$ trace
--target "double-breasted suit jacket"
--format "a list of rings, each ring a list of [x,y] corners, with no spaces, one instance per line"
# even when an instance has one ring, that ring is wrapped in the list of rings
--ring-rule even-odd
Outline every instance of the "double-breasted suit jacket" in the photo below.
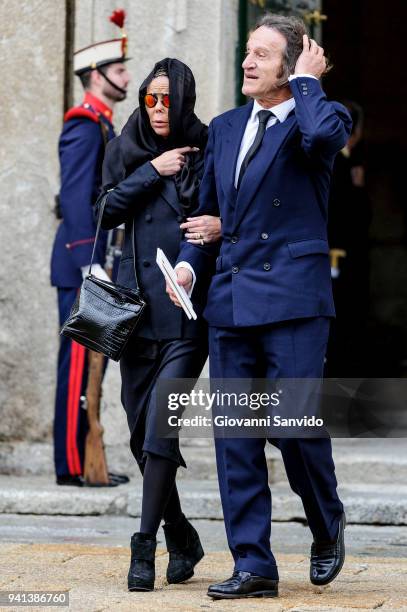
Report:
[[[222,240],[219,249],[210,245],[202,247],[184,243],[178,260],[191,263],[198,278],[206,274],[210,260],[216,256],[216,273],[212,279],[204,314],[211,327],[255,326],[298,318],[334,315],[327,236],[327,212],[330,178],[335,155],[345,144],[350,133],[351,119],[346,109],[340,104],[327,101],[318,79],[299,77],[290,83],[296,107],[284,121],[267,129],[260,149],[248,166],[238,191],[234,185],[236,163],[241,142],[253,103],[230,111],[214,119],[210,125],[198,214],[220,214],[222,221]]]
[[[112,189],[107,195],[102,224],[106,230],[125,223],[125,236],[117,280],[118,284],[131,288],[137,288],[137,283],[148,305],[141,322],[134,332],[127,345],[120,362],[122,381],[122,401],[126,412],[131,435],[130,446],[137,461],[142,465],[147,451],[162,456],[185,466],[185,462],[181,455],[177,437],[158,438],[156,424],[160,414],[165,414],[166,407],[161,405],[157,398],[156,388],[162,379],[190,378],[197,379],[207,358],[207,327],[202,317],[195,321],[188,321],[183,312],[171,303],[165,291],[165,279],[156,262],[157,247],[161,248],[173,264],[176,260],[182,238],[180,224],[183,220],[183,212],[173,177],[161,177],[148,160],[126,175],[121,159],[120,142],[119,137],[109,144],[103,170],[104,190]],[[96,208],[99,214],[102,198],[99,198]],[[133,249],[132,231],[133,222],[135,253]],[[137,282],[134,271],[134,258],[137,275]]]
[[[109,144],[109,153],[104,168],[104,189],[114,186],[113,190],[108,193],[102,223],[103,229],[110,229],[125,222],[125,236],[121,260],[119,265],[117,282],[127,287],[136,288],[133,259],[132,228],[134,219],[135,253],[137,280],[148,305],[142,321],[136,332],[137,336],[155,340],[164,340],[174,338],[196,338],[206,329],[201,317],[199,322],[187,320],[180,309],[174,308],[165,293],[165,280],[156,262],[157,247],[161,247],[172,264],[177,259],[182,235],[180,224],[184,220],[174,181],[171,177],[161,177],[149,161],[137,168],[126,177],[117,175],[117,156],[120,155],[119,138]],[[101,198],[96,208],[98,214]],[[198,298],[198,309],[201,302]],[[110,164],[109,159],[116,163]]]

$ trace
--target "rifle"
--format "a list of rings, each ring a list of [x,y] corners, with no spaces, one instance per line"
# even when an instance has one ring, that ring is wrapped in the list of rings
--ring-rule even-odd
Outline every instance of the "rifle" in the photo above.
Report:
[[[101,353],[90,350],[88,352],[88,379],[86,393],[86,406],[89,429],[86,437],[85,446],[84,477],[87,484],[94,485],[109,485],[110,481],[104,448],[103,437],[104,430],[100,422],[100,403],[102,395],[102,386],[105,358]],[[105,269],[109,277],[112,278],[115,255],[121,255],[121,247],[123,242],[124,232],[121,227],[109,232]],[[115,238],[113,243],[113,233],[115,233]]]

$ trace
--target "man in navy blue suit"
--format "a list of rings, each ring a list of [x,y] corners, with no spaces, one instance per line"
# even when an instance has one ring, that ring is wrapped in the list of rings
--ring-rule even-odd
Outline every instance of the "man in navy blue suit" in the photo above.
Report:
[[[323,49],[307,36],[303,22],[294,18],[268,14],[263,17],[248,39],[244,70],[243,94],[254,99],[246,105],[215,118],[210,125],[204,178],[201,186],[199,214],[220,214],[222,221],[222,240],[217,251],[212,245],[184,243],[177,264],[178,283],[193,292],[194,280],[204,277],[209,264],[216,257],[216,272],[211,281],[204,315],[209,324],[211,378],[243,378],[322,378],[330,320],[334,316],[327,235],[327,211],[330,177],[335,156],[346,143],[351,129],[351,117],[342,105],[327,101],[319,79],[328,68]],[[271,501],[265,455],[266,438],[219,438],[215,439],[219,484],[229,546],[234,560],[234,572],[230,579],[209,587],[208,595],[214,598],[233,598],[253,596],[276,596],[278,592],[278,570],[270,545]],[[315,584],[326,584],[335,578],[343,565],[345,515],[338,495],[330,438],[281,438],[275,442],[280,448],[291,487],[301,498],[314,541],[311,550],[310,579]],[[167,287],[170,298],[177,304],[176,296]],[[195,227],[189,221],[187,238]]]
[[[75,300],[84,275],[88,272],[96,231],[96,225],[92,207],[100,190],[102,179],[102,165],[106,143],[115,136],[113,125],[113,110],[116,103],[125,99],[129,76],[125,63],[126,59],[127,39],[123,30],[122,37],[94,44],[74,53],[74,69],[82,84],[85,92],[82,104],[68,110],[64,117],[64,124],[59,143],[59,153],[61,172],[61,185],[59,197],[61,222],[58,227],[53,247],[51,262],[51,283],[58,288],[58,304],[60,326],[66,321]],[[85,440],[88,429],[87,414],[83,404],[86,393],[88,366],[88,352],[84,347],[61,335],[58,359],[58,374],[55,405],[54,432],[54,456],[57,485],[82,486],[86,483],[83,478]],[[97,246],[92,273],[99,278],[110,280],[104,269],[108,233],[104,233]],[[115,11],[110,19],[123,28],[124,11]],[[110,475],[110,486],[127,481],[127,477]]]

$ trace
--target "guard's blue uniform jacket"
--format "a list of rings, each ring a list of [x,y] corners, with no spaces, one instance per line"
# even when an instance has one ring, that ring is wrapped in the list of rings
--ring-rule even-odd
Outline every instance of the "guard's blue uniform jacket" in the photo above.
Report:
[[[61,173],[60,205],[63,218],[59,226],[54,243],[51,261],[51,285],[61,287],[80,287],[82,280],[81,267],[89,264],[93,247],[96,227],[92,206],[98,195],[101,185],[101,174],[105,145],[115,135],[111,120],[111,110],[87,91],[82,105],[71,109],[65,114],[63,130],[59,142],[59,152]],[[96,251],[94,262],[104,265],[105,259],[107,232],[101,232]]]

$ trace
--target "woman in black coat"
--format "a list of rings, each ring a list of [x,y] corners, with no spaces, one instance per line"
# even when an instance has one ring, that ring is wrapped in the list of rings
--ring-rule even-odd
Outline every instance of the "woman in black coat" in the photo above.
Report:
[[[157,530],[163,518],[167,547],[170,554],[167,575],[168,583],[184,582],[194,574],[193,568],[204,554],[197,532],[182,513],[175,479],[178,466],[186,466],[179,449],[178,438],[157,438],[156,421],[160,408],[157,404],[157,385],[160,380],[182,378],[197,379],[207,358],[207,331],[202,317],[189,321],[182,312],[171,304],[165,292],[165,280],[155,261],[157,247],[161,248],[172,263],[176,260],[183,235],[180,225],[187,230],[186,238],[198,242],[218,240],[220,236],[220,220],[216,217],[187,219],[197,207],[198,190],[203,171],[203,156],[207,138],[207,127],[194,115],[195,83],[191,70],[180,61],[168,58],[159,62],[141,86],[139,94],[139,106],[130,117],[120,136],[108,143],[103,170],[104,193],[109,189],[101,226],[108,230],[125,222],[125,239],[117,279],[118,284],[134,288],[138,285],[148,305],[143,319],[127,345],[120,362],[122,381],[122,400],[127,416],[131,436],[130,446],[143,475],[143,495],[140,530],[131,537],[131,562],[128,578],[128,590],[153,590],[155,577],[154,562]],[[198,302],[193,304],[199,312],[204,306]],[[167,406],[161,406],[162,414],[168,415]],[[133,222],[135,254],[133,250],[132,232]],[[201,294],[198,286],[193,294]],[[134,269],[134,255],[137,278]]]

